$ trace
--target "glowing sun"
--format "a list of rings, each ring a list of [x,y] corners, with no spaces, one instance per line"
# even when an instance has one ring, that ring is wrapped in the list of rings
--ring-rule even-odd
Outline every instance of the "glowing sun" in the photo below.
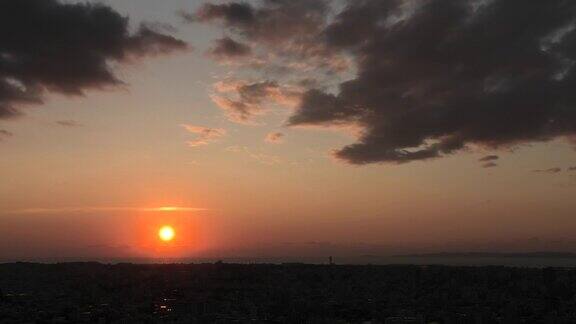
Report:
[[[166,225],[166,226],[161,227],[158,232],[158,235],[161,240],[167,242],[173,240],[175,233],[174,229],[170,226]]]

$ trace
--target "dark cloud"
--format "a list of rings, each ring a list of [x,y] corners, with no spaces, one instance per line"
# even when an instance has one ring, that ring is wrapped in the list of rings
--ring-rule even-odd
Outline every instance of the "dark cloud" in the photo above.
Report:
[[[264,0],[255,2],[220,5],[205,5],[196,15],[198,21],[215,22],[256,45],[283,50],[296,63],[315,65],[345,55],[351,57],[356,66],[356,76],[342,83],[335,90],[311,89],[304,94],[300,107],[288,121],[288,125],[353,125],[362,129],[358,141],[335,152],[335,156],[352,164],[383,163],[402,163],[441,157],[474,146],[494,149],[576,135],[576,69],[572,68],[576,61],[576,2],[563,0],[536,1],[512,0],[471,1],[453,0],[372,0],[348,1],[347,6],[332,19],[325,1]]]
[[[242,26],[250,26],[254,24],[256,20],[254,10],[252,6],[246,3],[230,3],[226,4],[204,4],[195,14],[181,13],[182,17],[189,22],[202,22],[216,20],[220,20],[227,26],[238,28]]]
[[[0,141],[4,140],[6,138],[14,136],[12,135],[14,134],[10,132],[2,129],[0,129]]]
[[[276,82],[266,81],[264,82],[254,83],[242,85],[237,89],[242,101],[249,103],[260,103],[264,98],[268,97],[272,93],[280,87]]]
[[[80,122],[73,120],[59,120],[61,121],[56,121],[56,124],[60,126],[67,127],[79,127],[83,126]]]
[[[248,62],[249,66],[253,68],[266,70],[270,73],[284,74],[288,71],[301,70],[321,70],[325,72],[341,71],[348,68],[347,61],[343,59],[323,41],[324,37],[323,33],[330,13],[330,8],[326,0],[262,0],[247,2],[233,2],[225,4],[205,4],[194,13],[183,15],[187,21],[217,24],[235,35],[244,42],[262,51],[252,51],[253,56],[258,56],[256,62]]]
[[[175,51],[190,49],[187,43],[173,36],[167,35],[155,29],[155,24],[149,24],[143,23],[140,27],[137,33],[131,36],[129,40],[126,44],[125,50],[124,59],[134,56],[138,57],[158,55],[165,55]]]
[[[86,90],[107,88],[123,84],[112,70],[112,63],[123,62],[151,55],[159,55],[187,48],[187,43],[160,31],[152,25],[143,24],[133,33],[129,32],[128,18],[123,16],[106,5],[85,3],[77,4],[65,3],[55,0],[6,0],[0,2],[0,118],[9,118],[20,114],[18,107],[25,105],[42,103],[45,92],[53,92],[68,95],[83,95]]]
[[[499,166],[496,163],[492,162],[489,162],[482,164],[482,168],[491,168]]]
[[[498,164],[494,162],[500,159],[498,155],[488,155],[483,157],[478,160],[480,162],[482,162],[482,168],[490,168],[497,167],[498,165]]]
[[[489,155],[484,157],[483,157],[478,160],[481,162],[485,162],[498,160],[499,158],[499,156],[495,155]]]
[[[533,172],[540,173],[547,173],[554,174],[558,173],[562,171],[562,169],[558,167],[554,167],[556,168],[545,169],[541,169],[533,170]]]
[[[256,6],[246,3],[210,4],[205,4],[187,20],[202,22],[218,22],[250,40],[262,42],[271,42],[280,45],[279,43],[288,42],[292,43],[307,40],[307,37],[317,35],[324,25],[329,8],[324,0],[265,0],[253,2]]]
[[[251,55],[251,49],[249,46],[236,41],[228,37],[224,37],[215,41],[215,46],[209,50],[209,55],[220,61],[224,61],[236,59],[245,57]]]
[[[401,1],[373,1],[352,2],[325,31],[330,45],[354,54],[358,70],[357,78],[341,84],[336,96],[312,90],[306,96],[299,111],[290,119],[290,125],[356,123],[366,129],[359,141],[338,151],[335,156],[355,164],[382,162],[401,163],[438,157],[455,152],[472,144],[494,148],[526,142],[543,141],[576,133],[576,97],[572,94],[576,81],[576,74],[570,67],[576,56],[576,32],[570,28],[576,17],[576,3],[567,1],[528,2],[517,0],[493,0],[475,9],[471,1],[444,0],[416,1],[417,6],[407,13]]]

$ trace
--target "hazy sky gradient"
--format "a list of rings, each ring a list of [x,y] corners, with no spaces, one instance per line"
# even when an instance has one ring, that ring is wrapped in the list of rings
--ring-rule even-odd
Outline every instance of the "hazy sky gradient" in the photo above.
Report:
[[[259,117],[255,125],[231,122],[212,100],[213,84],[232,76],[255,75],[215,61],[206,54],[214,39],[233,34],[211,24],[186,24],[177,11],[195,12],[205,1],[181,0],[112,0],[103,2],[130,18],[133,27],[146,20],[172,24],[177,30],[169,33],[190,44],[190,50],[117,65],[115,72],[127,85],[106,91],[90,90],[82,98],[49,93],[45,104],[22,107],[25,116],[13,119],[0,119],[0,128],[14,134],[0,139],[0,261],[41,257],[65,257],[142,256],[149,257],[310,255],[328,253],[387,253],[481,249],[519,250],[524,249],[576,249],[571,237],[576,229],[576,171],[567,170],[576,165],[575,147],[561,138],[543,143],[527,143],[511,148],[488,149],[477,146],[440,158],[401,164],[350,165],[331,156],[331,151],[358,141],[353,135],[341,130],[285,126],[293,110],[270,104],[271,113]],[[156,230],[163,224],[173,224],[178,236],[171,246],[163,246],[156,238]],[[225,130],[225,134],[208,137],[205,145],[188,145],[206,133],[186,131],[185,125]],[[481,158],[495,154],[497,167],[483,168]],[[178,206],[203,210],[166,211],[150,210],[165,206]],[[266,142],[267,134],[282,132],[282,143]],[[533,172],[561,167],[561,172]]]

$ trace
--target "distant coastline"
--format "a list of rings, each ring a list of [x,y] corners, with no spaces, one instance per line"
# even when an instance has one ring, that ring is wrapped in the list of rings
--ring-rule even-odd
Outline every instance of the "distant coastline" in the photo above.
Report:
[[[333,256],[334,263],[341,265],[390,265],[399,264],[430,265],[465,266],[485,266],[489,265],[504,266],[535,267],[539,268],[546,267],[576,267],[576,253],[568,252],[527,252],[523,253],[515,252],[439,252],[435,253],[385,255],[368,254],[353,256]],[[329,257],[310,257],[279,256],[275,257],[248,257],[196,258],[192,257],[186,258],[132,258],[128,257],[106,258],[73,257],[49,258],[33,258],[17,260],[0,260],[0,263],[24,262],[49,264],[60,263],[87,263],[94,262],[108,264],[199,264],[220,262],[238,264],[329,264]]]
[[[392,257],[397,258],[407,257],[414,258],[428,258],[432,257],[451,258],[498,258],[576,258],[576,253],[568,252],[536,252],[514,253],[505,253],[483,252],[463,252],[459,253],[443,252],[438,253],[416,254],[395,255]]]

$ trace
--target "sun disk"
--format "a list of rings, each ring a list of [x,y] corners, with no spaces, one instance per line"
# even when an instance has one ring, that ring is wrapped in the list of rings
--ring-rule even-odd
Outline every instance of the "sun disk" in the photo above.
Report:
[[[159,238],[163,241],[167,242],[172,240],[174,238],[175,234],[175,233],[174,229],[170,226],[166,226],[168,225],[161,227],[158,233]]]

